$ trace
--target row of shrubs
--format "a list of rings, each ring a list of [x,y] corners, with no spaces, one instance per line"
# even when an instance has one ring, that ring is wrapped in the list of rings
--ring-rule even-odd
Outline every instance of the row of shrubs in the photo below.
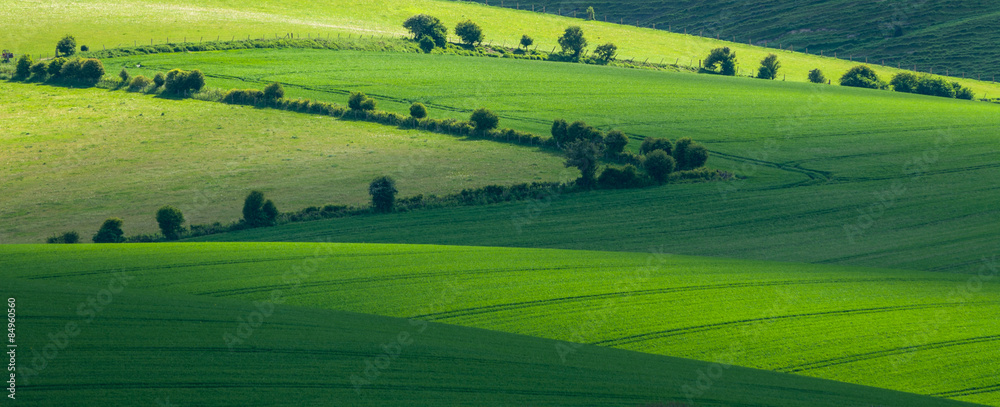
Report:
[[[889,83],[881,79],[873,69],[863,64],[852,68],[840,78],[841,86],[847,86],[887,90],[891,88],[896,91],[934,96],[964,99],[969,100],[974,99],[974,94],[971,89],[967,88],[956,82],[949,82],[943,78],[926,75],[918,75],[907,72],[895,74]]]
[[[386,52],[390,51],[401,52],[421,52],[411,41],[399,39],[361,39],[356,36],[352,39],[343,38],[323,39],[262,39],[223,41],[210,41],[194,43],[179,43],[148,45],[87,52],[85,55],[96,58],[115,58],[136,55],[167,53],[234,50],[245,49],[292,48],[343,50],[353,50]]]

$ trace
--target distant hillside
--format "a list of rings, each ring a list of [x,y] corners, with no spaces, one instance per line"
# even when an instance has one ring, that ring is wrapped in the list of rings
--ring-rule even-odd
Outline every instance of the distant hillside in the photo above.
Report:
[[[994,46],[1000,38],[1000,2],[983,0],[666,0],[507,0],[503,6],[539,11],[553,13],[584,18],[588,6],[594,7],[597,19],[661,29],[727,39],[735,38],[740,42],[753,41],[756,45],[781,46],[831,55],[835,52],[842,58],[870,58],[872,62],[885,60],[887,65],[916,66],[918,70],[944,74],[947,69],[954,76],[966,75],[988,79],[1000,74],[1000,68],[987,62],[1000,60],[1000,51]],[[489,0],[490,5],[500,5],[500,0]]]

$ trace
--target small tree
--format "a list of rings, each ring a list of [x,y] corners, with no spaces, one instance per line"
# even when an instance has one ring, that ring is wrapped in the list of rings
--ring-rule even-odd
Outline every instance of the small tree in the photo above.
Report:
[[[430,53],[434,49],[436,45],[434,40],[429,36],[425,35],[420,38],[418,43],[420,48],[426,53]]]
[[[606,64],[615,59],[617,51],[617,46],[612,43],[606,43],[595,48],[594,52],[596,55],[599,62]]]
[[[31,66],[30,70],[35,79],[40,80],[44,80],[48,72],[48,68],[45,62],[36,62]]]
[[[47,239],[47,243],[55,243],[74,244],[79,242],[79,235],[76,231],[71,231],[60,235],[50,237]]]
[[[593,7],[592,6],[588,6],[586,10],[587,19],[593,21],[591,20],[595,20],[595,11]]]
[[[672,154],[673,146],[670,140],[665,138],[657,138],[647,137],[640,146],[640,154],[644,155],[657,150],[663,150],[667,155]]]
[[[177,240],[184,229],[182,225],[185,221],[184,217],[181,211],[174,207],[168,205],[160,208],[156,214],[156,220],[162,233],[166,238],[168,240]]]
[[[570,142],[566,145],[565,150],[567,158],[564,164],[567,167],[577,167],[581,172],[581,176],[578,180],[578,183],[583,186],[590,186],[594,185],[596,172],[599,163],[599,159],[603,153],[598,145],[586,140],[578,140]]]
[[[47,72],[50,76],[55,77],[59,77],[63,66],[67,62],[66,58],[58,57],[49,62]]]
[[[476,109],[470,117],[470,122],[472,122],[477,132],[485,132],[494,129],[498,126],[499,120],[498,115],[487,109],[483,108]]]
[[[83,61],[78,74],[78,78],[83,81],[91,83],[96,83],[104,76],[105,70],[101,61],[97,59],[90,58]]]
[[[729,47],[720,47],[712,50],[704,62],[705,69],[716,71],[716,66],[719,65],[719,73],[723,75],[734,76],[736,73],[736,62],[737,64],[736,54]]]
[[[277,219],[280,213],[273,202],[273,201],[268,199],[264,203],[261,208],[262,218],[263,216],[264,225],[268,226],[272,226],[277,223]]]
[[[75,54],[77,44],[74,36],[67,35],[58,42],[56,47],[57,51],[57,57],[59,53],[60,54],[67,56]]]
[[[580,57],[588,43],[585,37],[582,29],[578,26],[572,26],[567,28],[562,36],[558,40],[560,46],[564,55],[568,55],[575,60],[579,60]]]
[[[619,130],[610,130],[605,138],[606,153],[613,156],[622,153],[627,145],[629,140],[626,134]]]
[[[156,89],[161,88],[159,87],[165,86],[164,85],[166,81],[166,76],[161,72],[159,72],[154,76],[153,81]]]
[[[776,78],[781,65],[776,54],[769,54],[761,61],[761,65],[759,68],[757,77],[761,79],[767,79],[772,80]]]
[[[820,69],[811,69],[808,75],[808,80],[813,83],[824,83],[828,81]]]
[[[254,190],[245,199],[243,210],[243,220],[248,226],[253,227],[269,226],[275,224],[278,214],[278,212],[274,204],[271,200],[265,200],[264,193]]]
[[[22,54],[18,59],[16,64],[15,71],[15,78],[28,78],[31,74],[31,68],[34,63],[30,55],[26,54]]]
[[[369,186],[369,193],[372,199],[372,206],[376,213],[389,213],[393,211],[395,202],[395,197],[398,191],[395,186],[395,182],[391,177],[383,176],[372,181]]]
[[[424,14],[419,14],[411,17],[404,22],[403,27],[409,30],[413,35],[414,40],[418,40],[425,36],[430,37],[438,47],[445,47],[447,39],[447,28],[438,18]]]
[[[425,105],[418,102],[416,102],[411,105],[410,110],[410,114],[413,118],[420,119],[427,117],[427,110]]]
[[[270,101],[273,101],[284,98],[285,94],[283,87],[280,83],[275,82],[270,84],[265,87],[263,92],[264,98]]]
[[[527,35],[523,35],[520,41],[520,44],[527,52],[527,48],[533,45],[533,38]]]
[[[123,221],[119,218],[108,218],[102,225],[97,233],[92,237],[93,243],[120,243],[125,241],[124,234],[122,229]]]
[[[471,46],[483,42],[484,36],[481,27],[470,20],[465,20],[457,24],[455,30],[455,34],[459,36],[464,43]]]
[[[708,150],[703,146],[699,144],[694,144],[686,150],[685,159],[686,170],[696,169],[702,167],[706,163],[709,156]]]
[[[678,139],[674,146],[672,155],[675,160],[677,170],[685,170],[689,169],[686,161],[687,159],[687,151],[695,142],[690,138],[686,137],[684,138]]]
[[[869,67],[864,65],[858,65],[848,70],[840,79],[841,86],[859,87],[863,88],[878,89],[885,89],[889,86],[885,82],[880,79],[875,71]]]
[[[673,172],[676,166],[675,159],[662,150],[655,150],[644,157],[643,165],[647,173],[655,180],[659,183],[665,182],[668,178],[669,174]]]
[[[131,77],[127,70],[123,67],[120,72],[119,75],[122,84],[129,84],[130,82]]]
[[[564,143],[568,141],[568,125],[566,121],[562,119],[557,119],[553,121],[551,129],[551,134],[553,138],[556,142],[560,144]]]
[[[130,81],[128,90],[134,92],[143,91],[151,85],[152,81],[148,78],[142,75],[140,75],[135,77]]]

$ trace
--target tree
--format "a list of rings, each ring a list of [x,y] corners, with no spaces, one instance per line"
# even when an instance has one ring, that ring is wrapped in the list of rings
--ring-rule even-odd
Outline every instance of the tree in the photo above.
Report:
[[[168,205],[160,208],[156,214],[156,220],[162,233],[166,238],[168,240],[177,240],[184,229],[182,225],[186,221],[181,211],[174,207]]]
[[[662,150],[668,154],[672,154],[673,146],[669,139],[663,138],[657,138],[647,137],[643,142],[640,147],[640,154],[645,155],[656,150]]]
[[[410,114],[413,118],[420,119],[427,117],[427,110],[424,104],[418,102],[414,102],[410,108]]]
[[[658,149],[646,155],[643,164],[646,171],[651,177],[659,183],[664,183],[668,178],[669,174],[673,172],[676,166],[675,159],[662,150]]]
[[[704,165],[708,157],[708,151],[702,146],[696,143],[690,138],[681,138],[676,142],[672,155],[675,160],[677,170],[684,171],[698,168]]]
[[[588,44],[582,29],[578,26],[572,26],[567,28],[562,36],[558,40],[560,46],[561,46],[563,54],[571,56],[575,60],[579,60],[580,56],[587,45]]]
[[[275,223],[278,213],[276,208],[271,200],[265,200],[264,193],[254,190],[245,199],[243,210],[243,220],[248,226],[252,227],[269,226]]]
[[[389,213],[393,211],[395,202],[395,197],[398,191],[395,186],[395,182],[391,177],[383,176],[372,181],[369,186],[369,193],[372,199],[372,206],[376,213]]]
[[[494,129],[498,126],[499,119],[498,115],[484,108],[479,108],[472,113],[470,120],[474,125],[477,132],[485,132]]]
[[[261,210],[265,224],[266,226],[271,226],[276,224],[277,218],[280,213],[276,207],[272,200],[266,200],[262,206]]]
[[[920,79],[914,74],[906,72],[902,72],[893,76],[890,83],[894,90],[900,92],[914,93],[919,85]]]
[[[594,185],[596,172],[599,162],[599,158],[603,153],[600,146],[588,140],[578,140],[570,142],[566,145],[565,150],[567,158],[564,164],[567,167],[577,167],[581,172],[581,176],[578,180],[578,183],[583,186],[590,186]]]
[[[33,76],[34,75],[36,79],[40,80],[44,79],[47,74],[48,68],[45,62],[36,62],[31,66],[30,70]]]
[[[688,167],[686,162],[688,149],[695,143],[691,138],[684,138],[678,139],[674,146],[672,155],[676,162],[678,170],[686,170]]]
[[[527,48],[533,45],[533,38],[527,35],[523,35],[520,41],[520,44],[527,52]]]
[[[719,74],[731,76],[736,75],[736,62],[737,64],[736,54],[728,47],[721,47],[712,50],[704,62],[705,69],[715,71],[718,64],[719,66]]]
[[[772,80],[776,78],[779,69],[781,65],[776,54],[769,54],[761,61],[761,65],[759,68],[757,77],[761,79],[767,79]]]
[[[608,132],[607,136],[605,138],[606,153],[610,155],[616,155],[622,153],[627,145],[629,140],[626,134],[619,130],[613,130]]]
[[[455,32],[462,40],[466,44],[471,46],[483,42],[484,36],[481,27],[470,20],[467,20],[460,22],[456,25]]]
[[[438,47],[445,47],[447,39],[447,28],[438,18],[424,14],[419,14],[411,17],[404,22],[403,27],[409,30],[413,35],[414,40],[418,40],[425,36],[430,37]]]
[[[813,69],[809,71],[808,77],[809,81],[813,83],[823,83],[827,81],[826,77],[824,75],[820,69]]]
[[[885,82],[880,79],[875,71],[869,67],[864,65],[858,65],[848,70],[839,80],[841,86],[845,86],[866,88],[875,89],[885,89],[889,86]]]
[[[61,74],[62,66],[67,62],[66,58],[58,57],[50,61],[48,65],[48,74],[53,77],[57,77]]]
[[[420,48],[426,53],[430,53],[434,49],[436,45],[433,39],[429,36],[423,35],[420,39],[418,43]]]
[[[205,77],[201,70],[196,69],[189,72],[185,80],[185,85],[188,91],[197,92],[203,89],[205,85]]]
[[[83,60],[82,64],[78,73],[78,78],[83,81],[91,83],[96,83],[104,76],[105,70],[101,61],[97,59],[90,58]]]
[[[30,55],[26,54],[22,54],[18,59],[16,64],[15,73],[15,78],[28,78],[31,74],[31,68],[34,63]]]
[[[617,52],[617,46],[612,43],[606,43],[595,48],[594,54],[596,54],[598,61],[605,64],[613,60]]]
[[[75,39],[76,38],[70,35],[67,35],[58,42],[56,47],[57,51],[57,57],[59,53],[60,54],[67,56],[73,55],[76,51],[77,44]]]
[[[595,11],[593,7],[592,6],[588,6],[588,8],[586,10],[587,19],[590,20],[595,20]]]
[[[264,98],[270,101],[273,101],[284,98],[285,94],[283,87],[280,83],[275,82],[268,85],[264,88]]]
[[[102,225],[97,233],[92,237],[93,243],[120,243],[125,241],[124,234],[122,229],[123,221],[118,218],[108,218]]]
[[[348,107],[352,110],[364,110],[366,111],[375,110],[376,106],[376,101],[368,97],[365,93],[361,92],[351,92],[349,98],[348,103]]]
[[[130,75],[127,70],[123,67],[119,74],[119,78],[121,79],[121,83],[124,84],[128,84],[130,81],[131,76]]]
[[[551,129],[551,134],[553,138],[556,142],[560,144],[564,143],[568,141],[568,125],[566,121],[562,119],[557,119],[553,121]]]
[[[153,81],[154,84],[157,89],[163,86],[165,86],[164,85],[166,81],[166,76],[161,72],[159,72],[154,76]]]

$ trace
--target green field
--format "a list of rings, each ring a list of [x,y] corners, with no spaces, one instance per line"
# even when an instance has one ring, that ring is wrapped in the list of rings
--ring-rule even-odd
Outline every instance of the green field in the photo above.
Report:
[[[520,203],[490,207],[458,208],[373,218],[332,220],[207,237],[206,240],[312,241],[318,238],[358,242],[393,242],[566,248],[630,251],[639,245],[666,244],[675,253],[793,261],[820,262],[913,269],[961,271],[981,257],[997,254],[995,226],[1000,215],[990,202],[996,202],[996,134],[1000,127],[1000,107],[992,104],[842,87],[515,60],[434,55],[287,50],[263,50],[159,55],[108,60],[108,64],[143,64],[157,69],[202,67],[213,87],[261,87],[269,81],[282,81],[289,95],[344,103],[346,91],[362,90],[380,100],[380,108],[402,113],[416,99],[430,104],[432,117],[467,118],[468,111],[482,105],[499,112],[503,125],[546,135],[552,118],[581,119],[606,129],[619,128],[630,134],[634,150],[643,137],[692,138],[705,143],[713,153],[707,166],[734,171],[746,180],[696,185],[677,185],[645,190],[563,195],[542,206]],[[303,63],[312,67],[307,73],[296,69]]]
[[[756,71],[759,61],[771,51],[779,54],[788,80],[805,82],[808,70],[820,68],[831,78],[837,78],[857,62],[746,45],[747,38],[737,38],[738,44],[707,38],[602,22],[593,22],[528,11],[486,6],[476,3],[435,0],[339,0],[334,2],[310,0],[284,4],[271,2],[249,4],[232,0],[216,0],[197,2],[186,0],[122,0],[115,2],[88,0],[76,3],[72,10],[61,1],[47,0],[36,2],[8,2],[0,6],[0,14],[7,17],[5,23],[18,29],[0,32],[0,47],[47,56],[54,52],[54,45],[64,34],[76,34],[79,43],[98,49],[137,44],[210,40],[226,38],[257,38],[294,33],[300,36],[372,35],[401,36],[407,33],[400,24],[407,18],[420,12],[437,16],[451,29],[461,20],[472,18],[483,26],[488,42],[512,45],[525,33],[534,37],[539,48],[547,50],[556,46],[558,37],[568,25],[582,25],[593,47],[604,42],[612,42],[618,45],[621,57],[696,66],[711,48],[728,45],[737,50],[743,75]],[[967,80],[960,80],[981,95],[1000,96],[1000,88],[997,84]],[[898,70],[875,66],[882,75],[890,75]],[[46,27],[67,27],[58,30]]]
[[[239,218],[243,198],[252,189],[260,189],[273,198],[280,210],[291,211],[314,205],[335,204],[361,204],[369,201],[367,185],[375,176],[390,175],[397,179],[401,195],[448,194],[466,187],[524,182],[561,180],[562,159],[549,153],[486,141],[472,141],[421,131],[406,131],[368,123],[338,121],[328,117],[269,110],[263,110],[190,100],[171,100],[119,91],[70,89],[59,87],[0,82],[0,161],[0,188],[5,192],[0,204],[0,242],[36,243],[53,234],[76,229],[87,242],[106,217],[123,217],[127,234],[158,232],[154,214],[159,207],[169,204],[182,209],[190,223],[230,222]]]
[[[726,369],[724,382],[749,383],[748,395],[710,389],[701,395],[707,405],[752,401],[766,405],[793,405],[780,399],[808,384],[802,375],[995,405],[1000,404],[994,372],[998,337],[996,270],[982,272],[977,287],[967,275],[687,257],[652,253],[616,253],[439,246],[245,243],[241,244],[171,244],[124,245],[111,252],[98,245],[57,246],[23,245],[0,247],[0,275],[20,297],[24,331],[36,338],[67,320],[83,320],[92,308],[73,306],[117,278],[127,282],[126,290],[99,313],[84,337],[67,350],[65,360],[53,360],[51,374],[37,390],[72,391],[96,398],[79,387],[95,380],[83,372],[97,372],[119,392],[146,398],[175,395],[174,403],[194,396],[186,387],[222,388],[219,398],[258,381],[257,366],[274,373],[268,382],[278,390],[309,389],[296,397],[311,397],[344,391],[346,376],[363,365],[362,358],[406,325],[404,321],[349,314],[344,311],[421,319],[571,342],[556,342],[436,325],[428,343],[421,342],[400,371],[387,372],[382,389],[410,394],[436,390],[468,402],[470,396],[446,392],[450,380],[473,380],[455,385],[480,388],[494,369],[514,379],[506,395],[543,404],[542,395],[553,396],[553,403],[607,402],[634,405],[656,401],[646,394],[662,394],[668,400],[680,399],[678,389],[697,380],[696,362],[601,350],[575,342],[793,373],[793,377]],[[235,330],[241,317],[253,311],[255,301],[259,310],[269,308],[267,301],[280,302],[277,313],[258,326],[235,354],[227,352],[223,336]],[[846,405],[831,398],[848,387],[827,383],[820,394],[804,392],[792,397],[807,405]],[[147,355],[178,354],[176,358],[143,365],[142,376],[115,369],[116,365],[138,363]],[[862,405],[922,405],[930,400],[877,399],[878,391]],[[469,373],[435,373],[431,388],[411,384],[426,381],[439,363],[454,369],[475,369]],[[516,361],[540,363],[511,371],[505,365]],[[473,359],[442,360],[442,353]],[[610,373],[628,370],[629,374],[608,380]],[[520,393],[518,385],[546,393]],[[756,384],[770,381],[781,384],[777,389]],[[111,343],[128,354],[102,348]],[[157,376],[160,385],[145,388]],[[268,392],[266,401],[281,400]],[[265,397],[260,392],[239,397]]]
[[[980,73],[987,79],[1000,72],[993,65],[981,63],[999,56],[992,46],[1000,29],[997,18],[1000,9],[995,2],[985,0],[965,1],[945,0],[904,2],[900,1],[810,0],[772,1],[716,0],[693,2],[653,0],[530,0],[519,2],[521,8],[547,12],[584,17],[587,7],[594,7],[597,19],[647,27],[694,33],[708,37],[736,38],[745,43],[749,38],[757,45],[791,47],[817,54],[822,50],[827,56],[837,52],[840,57],[883,59],[895,66],[899,61],[905,66],[918,65],[923,72],[929,68],[942,73],[949,68],[955,77],[965,72],[973,76]],[[516,3],[507,2],[505,6],[514,7]]]

